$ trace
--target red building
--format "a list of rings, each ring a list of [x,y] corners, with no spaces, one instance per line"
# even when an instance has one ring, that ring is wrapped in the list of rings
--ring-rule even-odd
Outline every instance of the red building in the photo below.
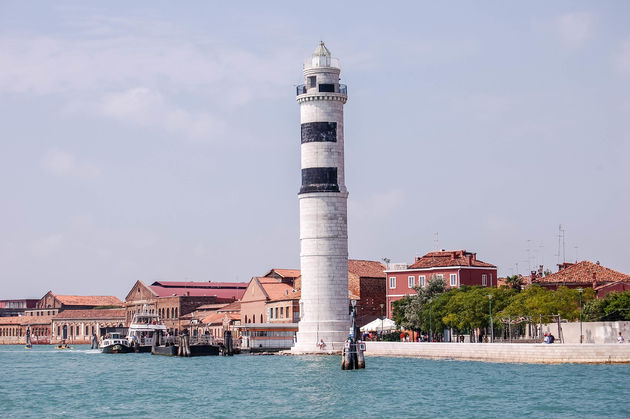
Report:
[[[414,287],[419,286],[425,287],[430,279],[444,280],[447,288],[458,288],[462,286],[479,286],[496,287],[497,269],[495,265],[478,260],[475,253],[468,252],[464,250],[444,250],[428,253],[421,257],[417,257],[412,265],[407,266],[393,265],[386,271],[387,279],[386,289],[387,293],[386,301],[387,317],[392,318],[392,303],[406,296],[415,294]]]

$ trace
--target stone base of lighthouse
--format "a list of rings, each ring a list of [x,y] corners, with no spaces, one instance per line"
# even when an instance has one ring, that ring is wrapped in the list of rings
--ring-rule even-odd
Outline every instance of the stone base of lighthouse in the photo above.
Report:
[[[347,338],[350,332],[351,323],[350,318],[346,321],[312,322],[300,322],[296,338],[297,342],[291,349],[291,353],[298,354],[321,353],[340,353]],[[321,340],[325,341],[325,347],[320,349],[317,343]]]
[[[347,216],[347,192],[300,193],[300,237],[301,281],[300,320],[293,353],[334,352],[341,351],[350,332],[351,322],[349,311],[348,277]],[[324,349],[317,346],[320,341],[325,343]]]

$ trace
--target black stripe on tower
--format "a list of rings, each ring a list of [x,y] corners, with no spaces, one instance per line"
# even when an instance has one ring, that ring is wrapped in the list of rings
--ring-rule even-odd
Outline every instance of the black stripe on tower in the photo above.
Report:
[[[337,122],[311,122],[301,124],[301,144],[312,142],[337,142]]]
[[[320,192],[339,192],[339,187],[337,181],[337,167],[319,167],[317,168],[310,168],[302,169],[302,185],[299,193],[301,194],[305,193]]]

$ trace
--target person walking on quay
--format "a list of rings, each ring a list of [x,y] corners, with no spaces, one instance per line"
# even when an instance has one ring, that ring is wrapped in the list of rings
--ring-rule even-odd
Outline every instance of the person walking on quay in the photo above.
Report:
[[[617,337],[618,343],[624,343],[624,337],[623,337],[621,332],[618,333],[618,339]]]

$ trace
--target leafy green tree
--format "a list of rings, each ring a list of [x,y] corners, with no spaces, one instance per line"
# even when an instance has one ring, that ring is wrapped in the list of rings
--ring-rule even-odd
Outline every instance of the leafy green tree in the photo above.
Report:
[[[409,306],[416,297],[417,296],[410,296],[406,295],[401,299],[393,302],[393,311],[392,315],[393,319],[397,325],[401,327],[406,329],[413,328],[413,324],[408,319],[406,315],[407,310]]]
[[[432,315],[428,310],[429,302],[437,296],[443,294],[446,290],[446,285],[443,279],[439,279],[434,274],[427,283],[426,287],[418,286],[414,288],[416,295],[411,298],[405,309],[405,324],[410,329],[428,331],[431,325]]]
[[[630,320],[630,291],[623,292],[613,292],[608,294],[605,299],[604,315],[604,319],[608,321],[619,321]]]

